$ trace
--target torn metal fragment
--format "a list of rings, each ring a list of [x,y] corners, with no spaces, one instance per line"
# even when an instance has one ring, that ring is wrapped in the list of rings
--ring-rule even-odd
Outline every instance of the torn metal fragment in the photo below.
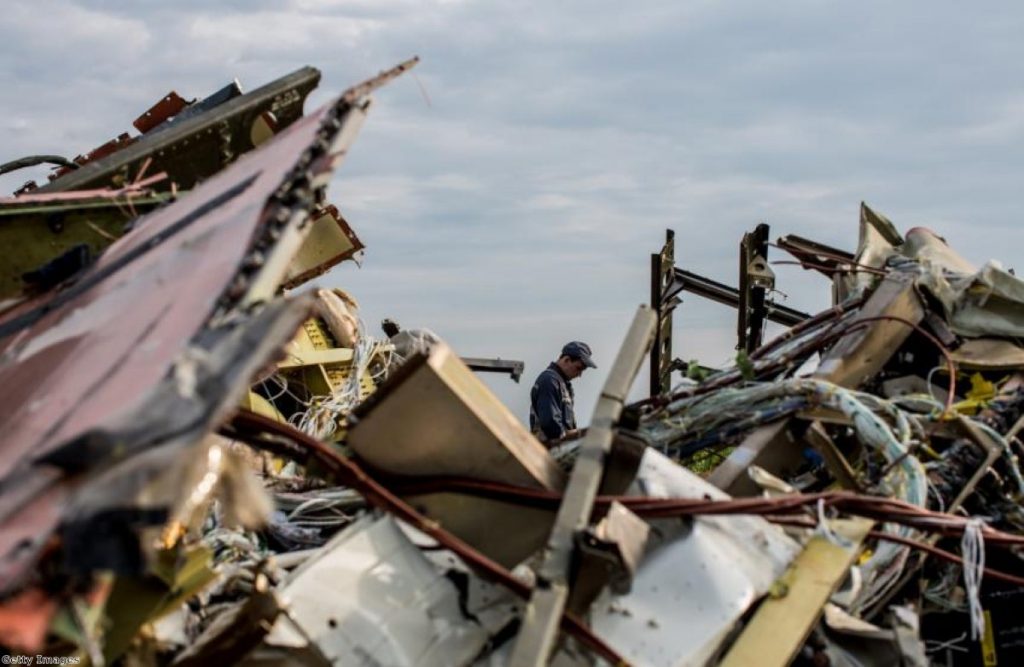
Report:
[[[309,298],[273,299],[331,171],[347,151],[370,102],[350,90],[172,204],[142,219],[87,270],[63,288],[10,307],[0,315],[0,395],[8,407],[0,421],[5,433],[0,478],[0,590],[9,594],[25,584],[36,561],[47,558],[48,571],[74,580],[96,569],[136,571],[149,564],[145,536],[173,516],[174,502],[146,504],[146,486],[166,470],[168,459],[183,455],[221,422],[246,391],[254,376],[273,362],[312,310]],[[395,74],[389,72],[357,87],[365,94]],[[31,197],[61,199],[60,194],[42,193]],[[197,484],[188,493],[206,485],[205,473]],[[227,485],[229,495],[243,488]]]
[[[341,262],[355,257],[365,247],[334,205],[330,205],[316,211],[310,217],[310,227],[305,241],[293,258],[282,285],[285,289],[291,289],[323,274]]]
[[[564,476],[546,450],[454,353],[446,344],[434,344],[429,354],[414,357],[392,375],[378,391],[354,411],[355,421],[347,442],[359,456],[376,468],[397,475],[458,475],[478,479],[518,484],[535,488],[558,489],[564,482]]]
[[[304,98],[319,84],[320,72],[312,67],[305,67],[248,93],[220,103],[162,129],[151,131],[136,138],[125,136],[115,145],[102,147],[101,155],[94,155],[78,169],[64,174],[34,191],[41,193],[105,187],[120,187],[134,180],[146,165],[148,170],[166,172],[173,183],[180,189],[190,189],[254,148],[251,137],[251,127],[266,110],[273,112],[280,128],[287,127],[301,117]]]

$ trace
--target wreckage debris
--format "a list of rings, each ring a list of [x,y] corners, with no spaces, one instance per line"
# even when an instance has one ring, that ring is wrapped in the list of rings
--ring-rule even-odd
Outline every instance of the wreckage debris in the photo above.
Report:
[[[548,451],[473,373],[502,372],[519,381],[522,362],[460,357],[435,333],[385,320],[381,338],[366,329],[355,297],[342,289],[304,286],[366,249],[338,208],[327,202],[326,184],[370,108],[370,92],[415,64],[414,59],[356,86],[309,115],[301,107],[320,75],[307,67],[246,94],[234,83],[198,102],[171,92],[135,120],[135,130],[78,157],[32,156],[0,166],[0,172],[45,162],[57,164],[50,181],[0,201],[0,390],[5,453],[0,473],[0,642],[8,655],[63,656],[93,665],[536,665],[824,665],[1016,664],[1022,658],[1016,608],[1024,589],[1021,441],[1024,407],[1024,284],[994,261],[976,269],[925,228],[902,234],[885,218],[863,205],[856,253],[788,235],[773,243],[764,224],[742,238],[738,288],[677,267],[673,233],[652,261],[651,304],[638,310],[583,438]],[[684,290],[737,308],[737,363],[721,370],[672,357],[672,315]],[[773,300],[772,246],[829,280],[833,307],[810,314]],[[649,355],[651,396],[629,405],[625,398]],[[768,321],[788,328],[765,343]]]
[[[867,535],[882,538],[856,564],[858,586],[845,599],[845,613],[872,622],[914,612],[915,658],[939,663],[978,664],[1019,659],[1013,616],[995,614],[998,601],[1024,583],[1013,544],[1024,529],[1019,501],[1024,495],[1017,435],[1024,423],[1022,367],[1016,363],[1024,321],[1024,285],[994,261],[978,270],[956,254],[937,234],[919,227],[901,235],[887,219],[862,204],[859,247],[854,254],[796,237],[784,237],[776,243],[805,267],[830,277],[835,306],[817,316],[793,316],[790,330],[762,345],[763,322],[782,313],[764,297],[775,285],[769,266],[766,225],[745,236],[741,249],[741,287],[704,295],[739,308],[741,344],[736,367],[717,371],[670,360],[671,340],[660,336],[661,355],[652,356],[652,376],[659,394],[640,406],[640,434],[652,446],[685,464],[711,466],[707,479],[733,495],[808,496],[835,488],[886,498],[900,518],[884,510],[843,510],[883,524]],[[670,328],[675,295],[698,284],[673,266],[672,235],[653,265],[667,279],[651,282],[663,329]],[[826,607],[817,650],[832,659],[847,648],[836,640]],[[846,498],[819,497],[818,526],[825,524],[829,507]],[[673,369],[688,370],[695,379],[665,390]],[[1001,570],[983,574],[985,563]],[[879,656],[858,659],[879,665]],[[893,659],[910,660],[906,651]]]

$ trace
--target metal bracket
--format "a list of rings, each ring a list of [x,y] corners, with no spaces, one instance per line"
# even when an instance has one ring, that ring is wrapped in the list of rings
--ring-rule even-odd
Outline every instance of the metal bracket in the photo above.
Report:
[[[677,297],[679,291],[676,286],[674,259],[674,230],[666,230],[666,240],[660,252],[651,256],[651,297],[650,306],[657,318],[655,336],[650,359],[650,396],[666,394],[671,390],[672,338],[673,310],[681,302]]]
[[[763,223],[756,226],[754,231],[745,234],[740,244],[739,283],[737,313],[737,349],[751,353],[761,345],[763,336],[764,324],[767,318],[766,299],[767,292],[775,287],[775,275],[767,263],[769,233],[771,228]]]
[[[525,367],[525,362],[516,360],[505,360],[498,358],[479,358],[461,357],[462,361],[472,370],[476,372],[482,372],[501,373],[508,374],[513,381],[517,383],[520,381]]]

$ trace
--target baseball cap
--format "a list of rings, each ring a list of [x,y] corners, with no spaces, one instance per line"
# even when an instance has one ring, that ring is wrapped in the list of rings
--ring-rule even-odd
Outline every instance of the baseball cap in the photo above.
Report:
[[[585,343],[578,341],[573,341],[566,344],[562,349],[561,354],[574,359],[579,359],[583,361],[587,367],[593,368],[597,368],[591,357],[592,353],[591,348]]]

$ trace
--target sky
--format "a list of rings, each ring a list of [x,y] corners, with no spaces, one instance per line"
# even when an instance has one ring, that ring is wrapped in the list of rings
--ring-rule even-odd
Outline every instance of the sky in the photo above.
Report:
[[[676,230],[678,265],[735,285],[739,237],[762,221],[771,225],[773,239],[790,232],[846,249],[856,247],[858,206],[863,199],[902,229],[927,225],[976,264],[993,257],[1012,267],[1024,243],[1019,217],[1024,159],[1024,7],[1018,3],[754,1],[520,2],[457,0],[93,0],[8,0],[0,30],[0,162],[39,152],[75,156],[129,129],[132,119],[173,88],[185,97],[204,97],[236,77],[248,91],[306,64],[320,68],[324,79],[306,104],[311,110],[349,86],[416,54],[422,64],[376,94],[376,104],[328,192],[368,248],[361,268],[346,262],[319,282],[352,292],[371,333],[384,317],[436,331],[462,355],[525,360],[522,384],[494,375],[484,379],[519,418],[526,419],[531,381],[570,339],[589,342],[599,367],[577,380],[577,413],[585,424],[636,308],[649,299],[649,256],[661,247],[667,227]],[[675,354],[722,366],[734,356],[734,312],[687,295],[676,313]],[[828,283],[820,276],[777,264],[779,298],[792,307],[812,312],[828,306]],[[9,193],[40,170],[0,177],[0,192]],[[636,381],[634,398],[646,391],[646,367]],[[790,259],[775,249],[769,260]]]

